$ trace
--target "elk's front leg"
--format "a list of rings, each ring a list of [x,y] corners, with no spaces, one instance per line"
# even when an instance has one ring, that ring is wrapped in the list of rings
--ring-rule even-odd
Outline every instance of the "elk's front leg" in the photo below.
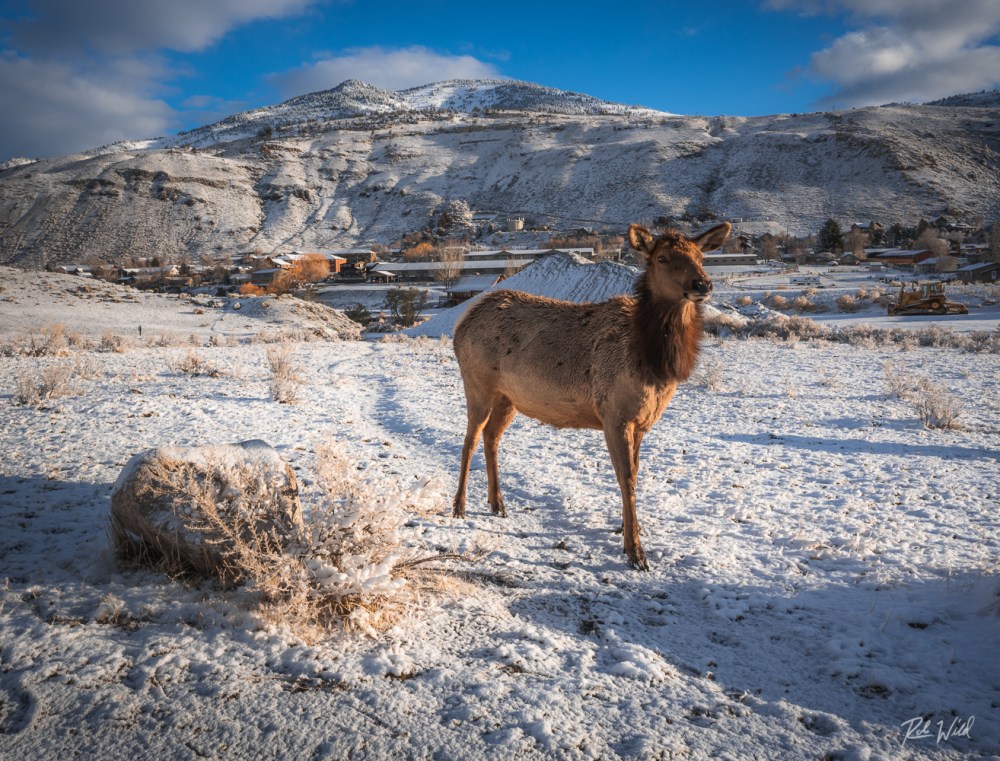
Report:
[[[630,565],[641,570],[649,570],[649,565],[640,542],[635,497],[638,459],[634,424],[629,422],[615,425],[605,425],[604,431],[606,441],[614,466],[622,497],[622,520],[624,547]]]

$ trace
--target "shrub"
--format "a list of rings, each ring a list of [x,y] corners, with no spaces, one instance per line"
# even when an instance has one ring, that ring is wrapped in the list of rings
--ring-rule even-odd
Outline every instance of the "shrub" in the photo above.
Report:
[[[744,294],[736,298],[736,304],[739,306],[748,306],[753,303],[753,299],[748,295]]]
[[[71,395],[74,391],[72,383],[73,379],[73,367],[67,362],[61,362],[41,369],[37,376],[24,372],[18,374],[15,383],[15,392],[12,399],[16,404],[26,406],[34,406],[53,398]]]
[[[223,373],[217,368],[211,364],[193,350],[189,350],[185,356],[171,365],[171,369],[175,372],[183,373],[192,376],[199,376],[220,377]]]
[[[364,327],[368,326],[374,318],[369,309],[364,305],[359,302],[343,311],[345,316]]]
[[[69,344],[69,339],[65,325],[58,323],[52,323],[42,328],[41,333],[44,342],[42,354],[54,356],[62,356],[66,355]]]
[[[886,362],[883,366],[886,379],[886,384],[889,394],[907,402],[914,408],[924,426],[931,429],[951,429],[959,427],[957,419],[964,409],[961,400],[949,392],[943,385],[935,383],[925,376],[910,376],[902,365]]]
[[[106,352],[123,353],[126,349],[126,341],[124,337],[116,335],[109,329],[103,333],[98,347],[100,351]]]
[[[385,302],[393,317],[395,323],[403,327],[408,327],[414,325],[427,304],[427,292],[422,289],[394,287],[387,292]]]
[[[268,348],[266,352],[267,360],[272,372],[271,385],[272,398],[278,403],[287,404],[295,403],[298,398],[298,393],[302,380],[299,370],[292,362],[291,350],[286,346]]]
[[[910,400],[924,426],[932,429],[949,429],[958,428],[957,419],[964,409],[960,399],[950,393],[944,386],[935,383],[925,377],[919,379],[917,390],[910,396]]]
[[[715,357],[703,355],[699,362],[693,379],[696,384],[710,391],[716,391],[722,388],[724,373],[724,365],[722,361]]]
[[[442,569],[427,566],[434,560],[476,560],[485,553],[478,549],[463,553],[429,553],[421,544],[419,532],[405,532],[414,516],[440,512],[444,502],[438,482],[429,478],[404,489],[400,484],[377,484],[361,480],[354,465],[334,442],[323,442],[316,447],[318,488],[299,524],[286,526],[287,531],[279,542],[272,533],[256,529],[260,498],[269,498],[268,479],[253,469],[230,474],[230,488],[241,496],[219,509],[219,488],[180,470],[174,475],[179,487],[192,496],[198,518],[184,528],[201,533],[222,555],[224,561],[200,572],[242,585],[235,591],[243,605],[256,611],[266,622],[286,628],[309,643],[340,629],[374,635],[394,624],[407,613],[424,592],[444,589],[447,578]]]
[[[911,385],[905,367],[900,363],[894,363],[887,360],[883,365],[883,370],[885,377],[887,393],[891,396],[900,399],[905,398],[910,391]]]
[[[773,294],[768,299],[768,306],[773,309],[779,311],[783,311],[788,308],[789,302],[787,298],[780,294]]]
[[[836,299],[836,304],[840,311],[847,312],[856,312],[862,307],[861,303],[853,296],[849,294],[844,294]]]

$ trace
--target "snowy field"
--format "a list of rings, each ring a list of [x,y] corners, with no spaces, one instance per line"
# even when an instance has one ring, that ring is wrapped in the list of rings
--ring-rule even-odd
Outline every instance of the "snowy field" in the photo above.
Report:
[[[948,348],[869,348],[820,341],[707,340],[702,366],[644,441],[637,507],[652,571],[632,571],[622,555],[618,487],[599,431],[557,431],[518,417],[501,444],[501,472],[509,518],[489,515],[482,455],[474,458],[467,521],[448,517],[465,423],[461,381],[448,339],[336,340],[304,341],[291,312],[195,304],[116,289],[79,296],[75,279],[2,270],[0,337],[7,347],[30,344],[25,332],[62,322],[73,339],[64,356],[0,355],[0,759],[88,758],[825,759],[995,758],[1000,752],[1000,521],[997,479],[1000,436],[1000,359]],[[191,586],[156,573],[116,569],[106,533],[110,488],[129,456],[148,448],[265,439],[294,466],[307,497],[313,487],[316,444],[333,437],[368,479],[388,485],[440,479],[440,513],[411,520],[412,535],[432,550],[462,549],[486,540],[496,549],[477,565],[454,567],[469,580],[450,595],[423,597],[407,619],[377,637],[338,635],[310,644],[264,621],[211,584]],[[912,404],[889,392],[885,363],[915,386],[923,376],[946,388],[964,407],[955,429],[926,429]],[[272,402],[263,333],[289,347],[305,379],[296,405]],[[69,393],[30,406],[16,404],[17,381],[58,365],[74,367]],[[95,343],[109,330],[127,337],[121,351],[99,351]],[[192,353],[212,374],[180,370]]]

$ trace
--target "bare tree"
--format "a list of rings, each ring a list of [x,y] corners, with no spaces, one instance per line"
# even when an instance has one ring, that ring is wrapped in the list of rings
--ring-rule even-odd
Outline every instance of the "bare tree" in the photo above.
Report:
[[[774,238],[769,236],[764,238],[760,241],[761,257],[766,261],[771,261],[778,258],[777,244]]]
[[[932,227],[927,227],[919,236],[914,243],[914,247],[918,249],[925,249],[939,257],[947,255],[950,251],[950,247],[948,241],[941,239],[937,230]]]
[[[868,245],[870,241],[870,236],[862,230],[855,227],[850,230],[846,236],[848,247],[851,253],[859,260],[865,259],[865,249]]]
[[[453,246],[439,248],[436,259],[438,266],[434,271],[435,280],[447,284],[452,284],[458,280],[462,273],[465,256],[464,248]]]

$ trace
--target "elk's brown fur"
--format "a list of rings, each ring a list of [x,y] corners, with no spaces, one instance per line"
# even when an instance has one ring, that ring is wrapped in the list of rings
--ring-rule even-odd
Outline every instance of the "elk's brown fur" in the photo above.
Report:
[[[640,542],[635,501],[640,442],[668,405],[678,384],[689,377],[697,360],[702,332],[701,306],[712,286],[702,267],[703,251],[720,247],[732,228],[725,222],[692,239],[672,229],[654,238],[645,228],[633,224],[629,229],[630,245],[645,256],[646,266],[632,296],[620,296],[601,303],[578,304],[503,290],[488,294],[469,309],[455,328],[454,343],[466,394],[468,418],[453,516],[464,517],[468,471],[479,436],[483,435],[488,481],[488,500],[495,515],[507,514],[500,491],[497,456],[499,440],[517,411],[557,427],[602,429],[622,494],[624,548],[631,565],[648,570],[648,564]]]

